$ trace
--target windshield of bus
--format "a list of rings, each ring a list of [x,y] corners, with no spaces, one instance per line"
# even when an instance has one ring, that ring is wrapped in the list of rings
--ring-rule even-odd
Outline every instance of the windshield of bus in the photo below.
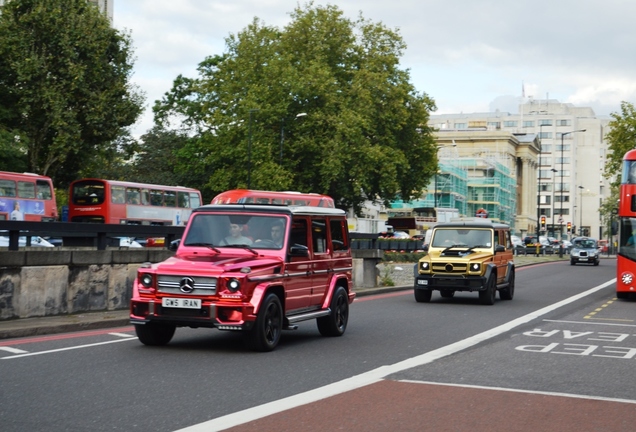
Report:
[[[285,218],[266,215],[225,214],[211,214],[199,213],[192,216],[189,225],[188,231],[182,244],[184,246],[225,247],[233,247],[248,246],[254,249],[281,249],[284,241],[287,223]]]
[[[71,193],[71,199],[73,204],[78,205],[94,205],[103,204],[105,197],[105,185],[103,182],[92,180],[85,180],[74,183]]]

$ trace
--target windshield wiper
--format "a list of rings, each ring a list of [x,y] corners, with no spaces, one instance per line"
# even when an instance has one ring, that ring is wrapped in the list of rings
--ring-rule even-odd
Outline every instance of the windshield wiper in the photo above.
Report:
[[[227,244],[229,245],[225,245],[222,247],[235,248],[242,248],[247,250],[254,254],[256,256],[258,256],[258,252],[251,247],[250,245],[246,244]]]
[[[186,243],[183,245],[188,246],[197,246],[206,247],[220,254],[221,252],[220,250],[215,247],[212,243],[199,242],[196,242],[192,243]]]

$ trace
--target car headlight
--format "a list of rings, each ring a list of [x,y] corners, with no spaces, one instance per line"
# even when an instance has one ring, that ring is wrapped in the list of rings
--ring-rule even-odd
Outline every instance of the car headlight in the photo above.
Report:
[[[228,290],[232,292],[235,292],[239,290],[241,285],[238,279],[233,278],[228,280],[227,285]]]
[[[471,263],[469,266],[469,271],[472,272],[477,272],[481,271],[481,264],[479,263]]]
[[[628,285],[632,283],[633,279],[633,274],[629,273],[623,273],[621,276],[621,282],[624,284]]]
[[[421,263],[420,261],[420,270],[425,271],[429,271],[430,269],[430,262],[426,261],[422,261]]]
[[[140,281],[143,287],[150,288],[153,286],[153,278],[152,274],[148,273],[141,274]]]

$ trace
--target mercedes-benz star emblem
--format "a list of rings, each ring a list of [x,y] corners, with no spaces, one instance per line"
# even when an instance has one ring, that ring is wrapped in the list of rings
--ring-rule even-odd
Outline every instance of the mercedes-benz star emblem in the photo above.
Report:
[[[194,287],[195,283],[194,279],[190,277],[185,277],[181,279],[180,284],[180,290],[184,293],[190,293],[194,291]]]

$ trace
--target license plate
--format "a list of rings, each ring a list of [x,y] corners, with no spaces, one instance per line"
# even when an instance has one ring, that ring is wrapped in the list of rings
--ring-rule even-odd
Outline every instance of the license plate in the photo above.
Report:
[[[421,279],[417,281],[417,284],[420,285],[428,285],[428,280],[423,280]]]
[[[172,298],[162,298],[162,306],[165,307],[179,308],[194,309],[201,309],[201,299]]]
[[[580,261],[586,261],[589,259],[587,258],[579,258]]]

